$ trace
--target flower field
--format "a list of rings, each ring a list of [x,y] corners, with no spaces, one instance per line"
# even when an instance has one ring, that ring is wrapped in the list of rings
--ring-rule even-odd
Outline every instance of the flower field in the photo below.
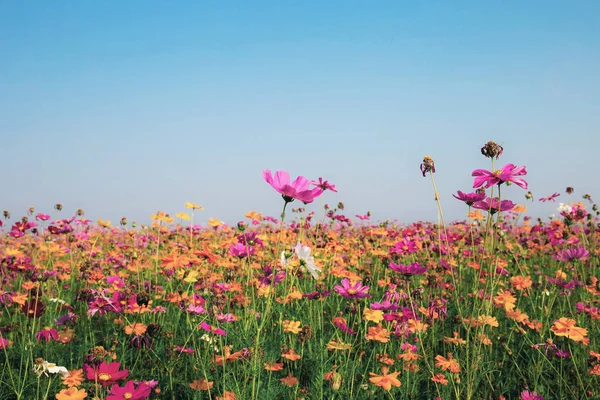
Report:
[[[432,184],[432,207],[438,207],[438,221],[407,224],[370,221],[370,215],[345,216],[344,205],[315,207],[315,198],[327,202],[327,191],[336,191],[335,185],[323,180],[291,179],[287,172],[264,170],[265,190],[282,197],[282,210],[271,210],[275,217],[251,210],[238,224],[229,226],[212,217],[205,227],[193,223],[204,210],[197,203],[186,203],[179,214],[155,213],[149,226],[137,226],[124,218],[118,223],[86,220],[83,210],[66,217],[58,203],[50,216],[31,208],[20,216],[5,210],[0,238],[0,399],[339,399],[567,399],[600,398],[600,308],[599,222],[597,208],[590,195],[578,195],[571,189],[535,200],[528,190],[526,167],[503,162],[502,147],[490,141],[482,148],[483,160],[492,168],[472,170],[473,188],[443,198],[436,192],[434,159],[425,156],[420,171]],[[526,216],[526,204],[533,201],[556,202],[558,217],[548,220],[534,220]],[[454,222],[444,221],[442,202],[463,201],[466,220]]]

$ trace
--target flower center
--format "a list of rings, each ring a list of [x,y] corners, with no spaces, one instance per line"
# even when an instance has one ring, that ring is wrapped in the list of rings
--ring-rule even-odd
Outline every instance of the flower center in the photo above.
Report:
[[[122,396],[126,399],[131,399],[133,397],[132,393],[127,392]]]
[[[98,379],[102,381],[109,381],[111,378],[111,374],[105,373],[101,373],[98,375]]]
[[[502,173],[502,172],[501,168],[500,170],[497,170],[493,172],[494,176],[497,177]]]
[[[348,294],[353,295],[357,293],[358,292],[354,289],[348,289]]]

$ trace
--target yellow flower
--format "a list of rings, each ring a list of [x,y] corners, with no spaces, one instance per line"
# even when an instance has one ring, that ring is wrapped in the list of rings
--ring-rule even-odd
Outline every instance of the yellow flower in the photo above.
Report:
[[[177,216],[176,217],[180,218],[180,219],[188,221],[190,220],[190,216],[186,213],[179,213],[175,215]]]
[[[371,321],[377,323],[381,322],[383,319],[383,311],[381,310],[376,310],[368,309],[368,308],[364,310],[363,315],[363,319],[366,321]]]
[[[185,205],[186,208],[196,210],[203,210],[204,208],[203,206],[199,205],[198,205],[194,202],[195,203],[186,202]]]
[[[97,221],[98,225],[105,228],[109,228],[111,226],[111,222],[109,221],[105,221],[101,219],[98,219]]]
[[[223,222],[219,221],[218,219],[210,218],[208,222],[208,224],[215,228],[219,227],[219,226],[223,225]]]
[[[289,332],[294,334],[298,334],[302,329],[300,321],[296,321],[284,320],[282,323],[284,330],[284,332]]]
[[[349,344],[344,343],[339,339],[335,338],[330,341],[326,346],[328,350],[347,350],[351,349],[351,345]]]

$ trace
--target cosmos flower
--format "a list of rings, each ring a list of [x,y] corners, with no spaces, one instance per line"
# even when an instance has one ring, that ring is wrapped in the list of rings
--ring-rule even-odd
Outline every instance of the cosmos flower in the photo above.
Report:
[[[574,248],[566,249],[561,251],[556,255],[556,259],[560,261],[567,262],[580,259],[585,259],[590,255],[589,251],[582,247]]]
[[[85,389],[79,389],[76,387],[69,387],[71,388],[61,390],[60,392],[56,394],[56,400],[82,400],[86,398],[88,394]]]
[[[369,287],[367,286],[363,286],[362,281],[356,282],[353,286],[349,279],[345,278],[341,280],[341,285],[335,285],[334,290],[344,297],[347,298],[363,298],[370,297],[369,293],[368,295]]]
[[[276,171],[274,177],[269,169],[263,171],[263,177],[275,190],[281,194],[286,203],[291,202],[297,199],[307,204],[313,202],[315,198],[323,193],[323,189],[316,187],[311,190],[309,187],[311,183],[309,180],[302,176],[298,176],[293,182],[290,182],[290,177],[288,172],[284,171]]]
[[[301,265],[305,267],[310,273],[314,279],[318,279],[318,273],[323,270],[315,264],[314,259],[310,254],[312,249],[307,246],[303,245],[298,241],[294,249],[294,250],[301,262]]]
[[[127,399],[132,400],[142,400],[148,398],[151,392],[151,386],[143,382],[139,383],[136,388],[133,380],[129,380],[123,387],[120,387],[116,384],[111,387],[110,394],[106,398],[106,400],[123,400]]]
[[[381,387],[388,392],[392,387],[392,386],[396,387],[400,387],[401,383],[397,376],[401,373],[400,372],[388,373],[389,371],[387,367],[383,367],[381,376],[372,372],[368,373],[371,377],[368,380],[376,386]]]
[[[527,174],[526,167],[524,166],[518,167],[513,164],[507,164],[501,169],[493,172],[481,169],[474,170],[471,175],[475,177],[474,181],[473,188],[483,187],[488,188],[494,185],[501,185],[502,183],[511,182],[524,189],[528,189],[528,183],[523,179],[517,177],[522,176]]]
[[[490,212],[490,214],[494,214],[498,212],[498,211],[502,212],[511,210],[517,205],[509,200],[501,200],[501,201],[497,198],[492,198],[494,199],[488,197],[484,200],[474,203],[472,207],[478,209],[485,210]]]
[[[129,370],[123,370],[119,371],[120,363],[118,362],[107,363],[104,361],[99,365],[91,366],[87,364],[84,364],[83,368],[86,374],[86,378],[91,381],[97,382],[105,386],[109,386],[114,384],[118,381],[125,378],[129,375]]]
[[[337,192],[337,190],[334,185],[325,180],[324,182],[320,176],[318,181],[311,181],[311,184],[322,189],[323,191],[328,190],[335,192]]]
[[[459,190],[456,195],[453,195],[455,198],[464,202],[469,206],[471,206],[475,203],[479,201],[481,201],[485,199],[486,195],[484,192],[480,192],[464,193],[463,192]]]
[[[555,192],[551,195],[549,195],[545,197],[539,199],[540,202],[544,202],[551,201],[555,202],[556,201],[555,199],[560,196],[560,194]]]
[[[420,263],[416,262],[406,265],[401,264],[397,264],[390,262],[389,266],[392,270],[401,274],[408,277],[408,276],[424,274],[427,270],[427,267],[421,265]]]

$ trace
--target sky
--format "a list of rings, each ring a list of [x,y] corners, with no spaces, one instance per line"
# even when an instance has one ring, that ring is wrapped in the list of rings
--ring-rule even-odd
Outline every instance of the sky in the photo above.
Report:
[[[235,224],[251,209],[277,217],[284,201],[262,178],[263,169],[283,170],[312,179],[324,178],[337,186],[338,193],[328,192],[305,208],[323,215],[322,205],[343,202],[348,217],[371,211],[374,222],[389,219],[407,222],[438,219],[431,179],[423,178],[418,168],[425,154],[436,160],[435,178],[446,220],[464,220],[466,207],[451,196],[458,190],[471,192],[474,168],[491,169],[490,161],[479,150],[490,139],[505,147],[497,165],[508,163],[527,166],[529,187],[536,199],[559,191],[561,202],[578,202],[584,193],[600,196],[596,159],[600,146],[600,2],[596,1],[271,1],[20,1],[0,0],[0,206],[18,219],[31,206],[50,214],[55,203],[63,204],[65,217],[81,207],[90,219],[149,221],[149,216],[160,209],[172,215],[185,211],[184,202],[196,202],[206,208],[195,216],[199,223],[211,217]],[[556,212],[557,203],[527,203],[529,215],[544,217]],[[514,185],[503,191],[503,196],[523,204],[526,191]],[[575,187],[575,195],[566,196],[565,186]]]

